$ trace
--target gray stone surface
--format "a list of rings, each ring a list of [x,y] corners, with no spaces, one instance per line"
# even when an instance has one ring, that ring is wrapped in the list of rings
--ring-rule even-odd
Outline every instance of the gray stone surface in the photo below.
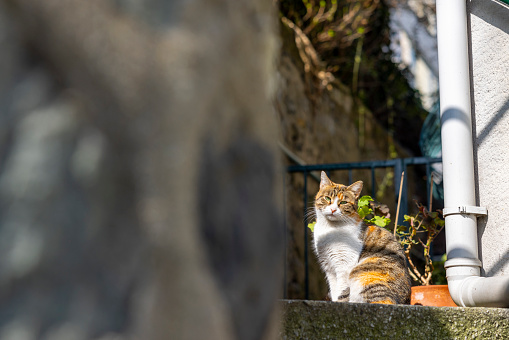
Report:
[[[494,308],[471,308],[433,307],[344,303],[316,301],[287,300],[281,302],[283,325],[281,332],[281,339],[447,339],[509,339],[509,310]]]

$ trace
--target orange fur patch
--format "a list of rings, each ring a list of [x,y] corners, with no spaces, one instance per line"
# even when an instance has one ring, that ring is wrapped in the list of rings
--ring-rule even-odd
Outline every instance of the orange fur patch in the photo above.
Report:
[[[371,225],[367,228],[369,228],[369,232],[371,233],[376,231],[377,229],[377,227],[373,225]]]
[[[380,304],[395,304],[390,300],[383,300],[379,301],[373,302],[371,303]]]
[[[359,275],[357,279],[360,283],[364,286],[372,284],[377,283],[387,284],[388,282],[393,280],[393,277],[389,274],[371,271],[372,272],[366,272]]]

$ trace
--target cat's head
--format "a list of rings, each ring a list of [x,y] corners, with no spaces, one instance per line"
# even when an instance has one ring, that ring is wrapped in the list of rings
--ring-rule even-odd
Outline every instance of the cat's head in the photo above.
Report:
[[[321,177],[320,188],[315,199],[315,210],[317,215],[320,214],[329,221],[360,222],[360,218],[357,212],[357,201],[360,195],[363,185],[363,181],[358,181],[348,186],[332,182],[322,170]]]

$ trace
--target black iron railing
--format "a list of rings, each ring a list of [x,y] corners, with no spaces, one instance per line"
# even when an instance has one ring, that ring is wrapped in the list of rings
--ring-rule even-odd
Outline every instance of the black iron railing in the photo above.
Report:
[[[426,188],[427,191],[426,196],[429,204],[430,194],[431,166],[433,164],[442,162],[441,158],[415,157],[412,158],[404,158],[379,161],[372,161],[348,163],[321,164],[313,165],[295,165],[287,167],[287,173],[302,173],[304,182],[302,197],[303,197],[304,209],[303,213],[304,217],[304,253],[305,275],[305,299],[309,298],[309,245],[307,226],[306,211],[308,207],[308,197],[307,186],[308,178],[314,171],[324,171],[329,174],[332,171],[348,171],[348,184],[353,183],[352,170],[365,169],[371,170],[371,196],[375,198],[377,189],[375,171],[378,168],[393,168],[394,172],[394,187],[396,200],[398,199],[402,172],[406,172],[408,166],[423,165],[425,167],[427,183]],[[408,191],[407,180],[408,176],[405,176],[402,183],[400,211],[397,223],[401,225],[408,206]],[[287,269],[285,264],[285,281],[284,296],[287,297],[286,284],[286,277]],[[285,236],[285,249],[287,246],[286,241],[287,239]],[[285,230],[286,236],[289,230]]]

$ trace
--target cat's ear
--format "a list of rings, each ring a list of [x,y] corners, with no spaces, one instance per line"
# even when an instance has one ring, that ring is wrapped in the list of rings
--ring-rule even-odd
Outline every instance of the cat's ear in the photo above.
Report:
[[[327,186],[331,186],[332,184],[331,180],[329,179],[324,171],[321,172],[321,176],[320,189],[321,189]]]
[[[356,200],[357,199],[358,199],[362,190],[363,186],[363,182],[362,181],[358,181],[350,185],[347,189],[350,191],[354,192]]]

